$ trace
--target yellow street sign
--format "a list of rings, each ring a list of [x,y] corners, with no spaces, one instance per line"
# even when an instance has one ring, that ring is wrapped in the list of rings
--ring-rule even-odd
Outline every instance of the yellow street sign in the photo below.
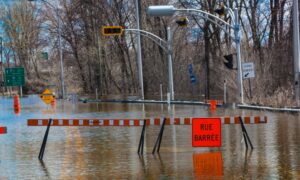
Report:
[[[123,27],[121,26],[102,26],[102,35],[107,36],[109,36],[122,35],[123,31]]]
[[[46,104],[50,104],[55,98],[55,96],[52,91],[48,90],[50,89],[45,89],[45,90],[40,96],[40,97]]]

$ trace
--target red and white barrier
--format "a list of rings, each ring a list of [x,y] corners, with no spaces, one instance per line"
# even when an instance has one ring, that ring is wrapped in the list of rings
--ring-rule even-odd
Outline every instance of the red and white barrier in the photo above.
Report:
[[[143,126],[144,124],[144,119],[53,119],[51,125],[52,126]],[[166,125],[192,125],[192,117],[189,117],[185,118],[181,117],[182,118],[166,118],[165,126]],[[267,117],[265,116],[245,116],[241,118],[243,119],[244,124],[260,124],[267,123]],[[49,119],[28,119],[27,121],[27,125],[30,126],[47,126],[48,124]],[[234,117],[220,117],[221,119],[222,124],[240,124],[240,121],[238,116]],[[146,125],[162,125],[164,119],[165,118],[162,117],[158,118],[146,118]]]

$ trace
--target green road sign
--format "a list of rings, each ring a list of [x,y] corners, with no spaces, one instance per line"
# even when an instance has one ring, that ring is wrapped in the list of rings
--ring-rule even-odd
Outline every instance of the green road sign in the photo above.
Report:
[[[42,52],[42,55],[43,59],[48,60],[48,52]]]
[[[48,52],[42,52],[38,53],[38,59],[41,59],[48,60]]]
[[[5,86],[23,86],[25,83],[25,77],[24,68],[22,67],[17,67],[13,68],[5,68]]]

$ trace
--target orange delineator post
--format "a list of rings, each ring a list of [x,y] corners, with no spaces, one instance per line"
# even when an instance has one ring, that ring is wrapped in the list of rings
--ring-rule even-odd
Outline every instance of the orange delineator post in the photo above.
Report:
[[[216,100],[210,100],[210,110],[216,110],[216,106],[217,102]]]
[[[0,126],[0,134],[6,134],[7,132],[7,127],[4,127]]]
[[[20,100],[18,95],[15,95],[14,98],[14,109],[16,113],[19,113],[20,111]]]

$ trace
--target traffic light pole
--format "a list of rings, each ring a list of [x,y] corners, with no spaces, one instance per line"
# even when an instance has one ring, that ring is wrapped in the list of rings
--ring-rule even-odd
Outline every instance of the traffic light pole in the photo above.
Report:
[[[172,36],[171,32],[170,27],[167,27],[167,35],[168,57],[168,72],[169,76],[168,74],[169,80],[169,89],[171,100],[174,100],[174,90],[173,79],[173,75],[172,58]]]
[[[237,79],[239,87],[239,95],[240,101],[243,105],[244,103],[243,86],[242,71],[241,58],[240,45],[241,47],[240,40],[240,26],[239,19],[238,10],[236,7],[234,10],[235,18],[234,31],[236,47],[237,58],[237,62],[238,68],[237,66],[238,72]]]

